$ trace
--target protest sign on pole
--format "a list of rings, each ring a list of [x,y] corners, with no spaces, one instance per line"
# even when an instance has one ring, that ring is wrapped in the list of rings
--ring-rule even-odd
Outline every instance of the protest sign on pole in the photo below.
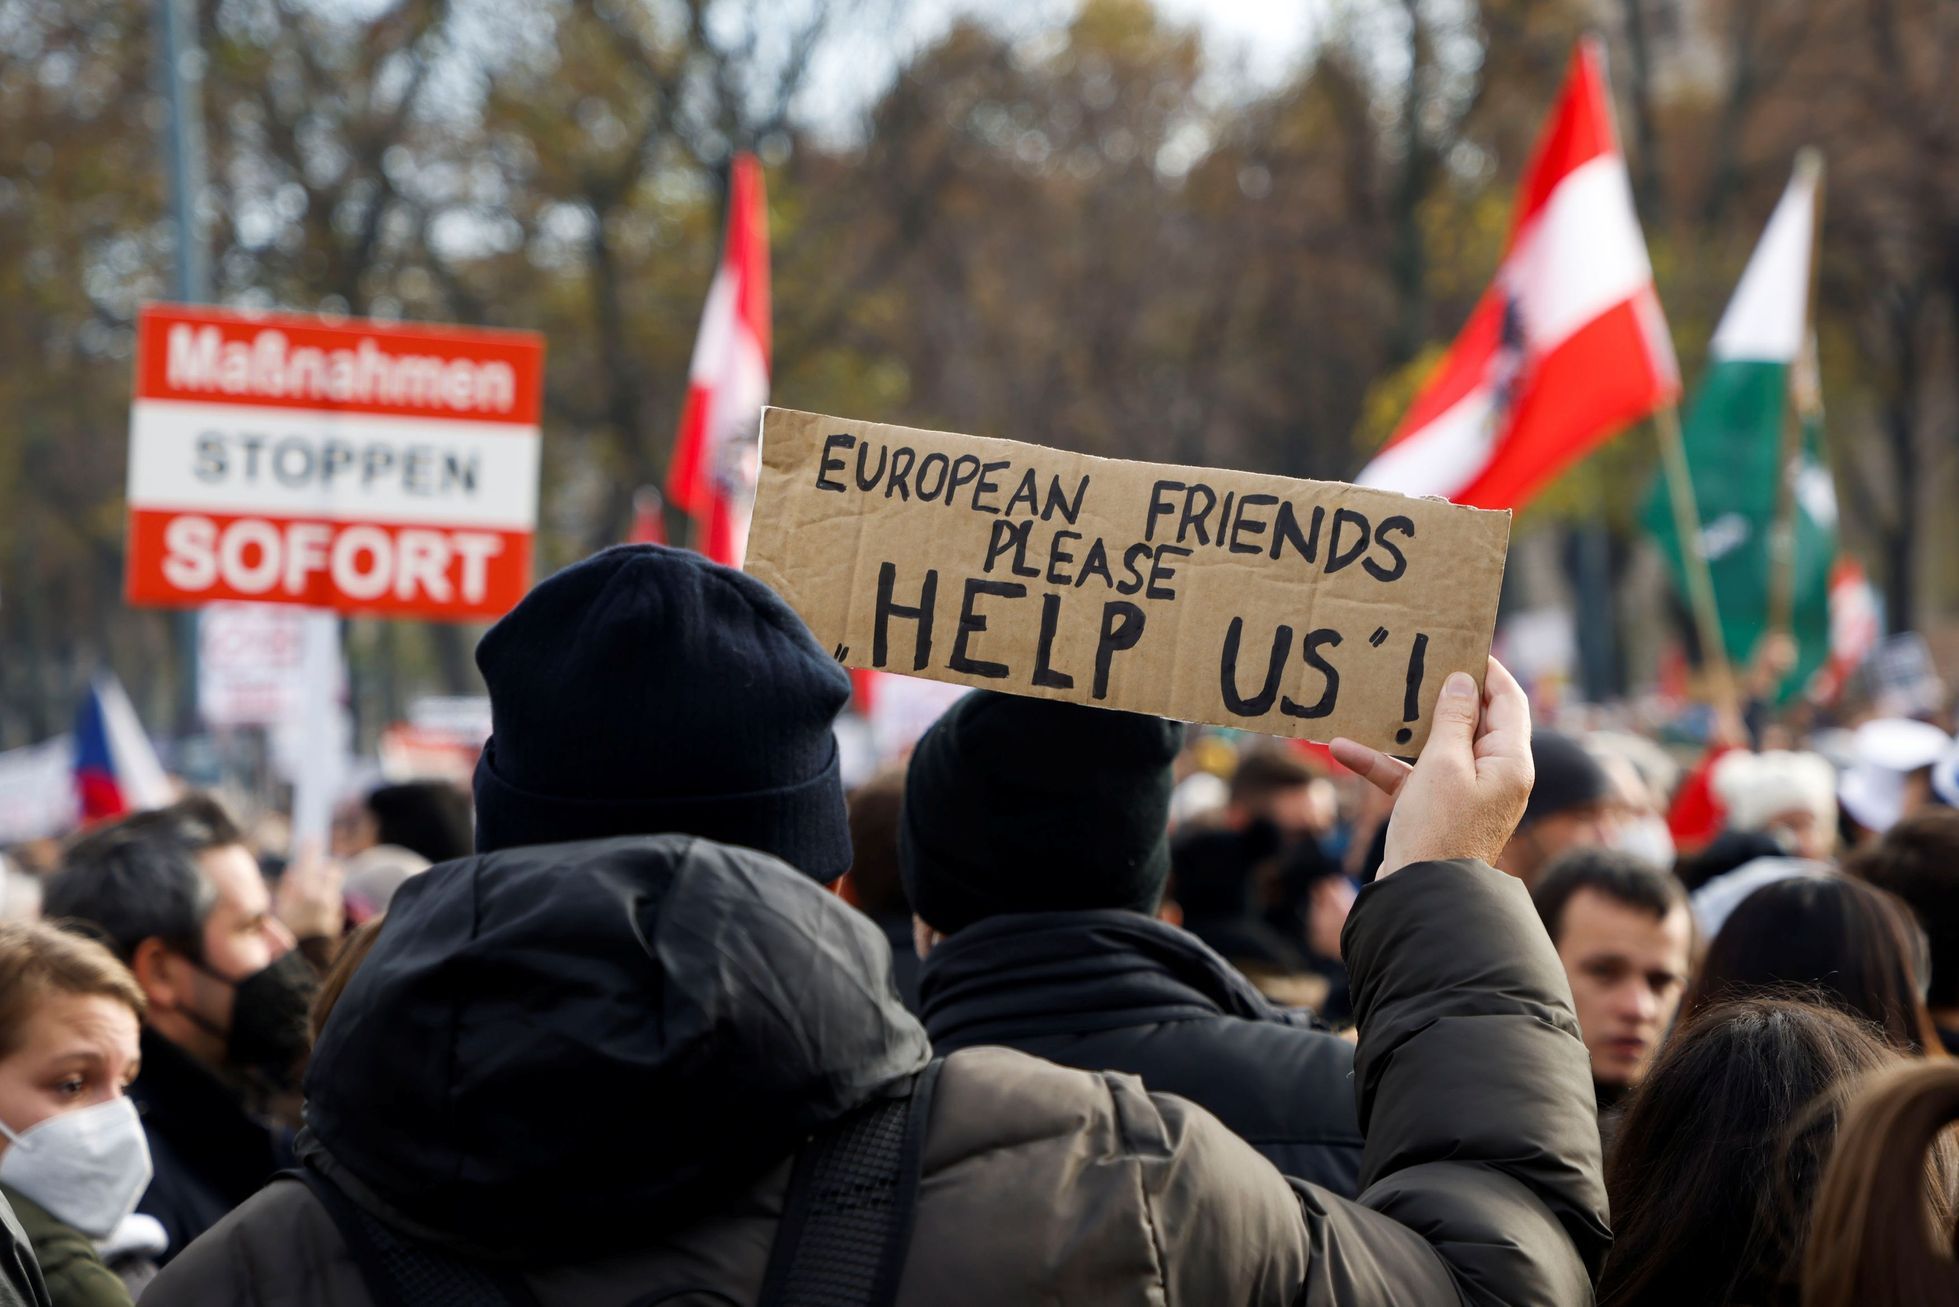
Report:
[[[199,614],[198,703],[202,720],[211,727],[228,728],[276,725],[294,716],[306,693],[304,654],[306,611],[289,605],[246,603],[211,604]]]
[[[900,428],[771,408],[764,412],[761,470],[746,569],[778,590],[842,664],[1322,741],[1338,734],[1405,756],[1421,749],[1442,679],[1457,669],[1483,678],[1507,550],[1510,515],[1336,483],[1097,458],[1011,441]]]
[[[337,615],[326,611],[311,611],[303,617],[300,659],[309,692],[302,697],[288,726],[297,745],[293,773],[292,848],[296,852],[312,844],[324,849],[330,836],[333,809],[348,768],[350,729],[342,703],[346,682]]]
[[[139,314],[128,480],[130,512],[126,590],[134,605],[195,606],[222,599],[288,603],[338,611],[458,620],[495,618],[528,589],[537,498],[542,339],[533,333],[471,330],[152,305]]]

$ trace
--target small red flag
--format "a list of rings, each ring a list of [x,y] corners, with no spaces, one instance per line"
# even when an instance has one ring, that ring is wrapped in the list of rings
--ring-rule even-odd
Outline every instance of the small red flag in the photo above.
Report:
[[[732,160],[727,228],[721,262],[710,287],[690,367],[690,385],[667,482],[668,499],[694,520],[696,545],[714,561],[741,566],[759,460],[759,414],[769,395],[770,301],[767,225],[761,168],[754,156],[740,153]]]
[[[649,486],[643,486],[636,491],[633,500],[633,517],[628,542],[634,544],[666,544],[666,539],[662,514],[662,500],[658,490]]]

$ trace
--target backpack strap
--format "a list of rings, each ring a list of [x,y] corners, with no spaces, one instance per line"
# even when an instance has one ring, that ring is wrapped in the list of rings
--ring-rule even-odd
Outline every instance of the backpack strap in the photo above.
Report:
[[[894,1092],[855,1109],[813,1136],[797,1154],[758,1307],[888,1307],[895,1299],[911,1236],[931,1102],[943,1059],[938,1057]]]
[[[306,1185],[330,1216],[358,1266],[367,1289],[377,1307],[537,1307],[536,1299],[517,1269],[478,1262],[400,1234],[350,1199],[315,1168],[304,1167],[282,1172],[278,1178],[296,1179]]]

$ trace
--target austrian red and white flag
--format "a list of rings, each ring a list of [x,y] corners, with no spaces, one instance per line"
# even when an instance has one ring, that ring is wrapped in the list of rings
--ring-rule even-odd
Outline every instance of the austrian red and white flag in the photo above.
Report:
[[[1831,571],[1828,593],[1831,650],[1812,687],[1815,697],[1824,702],[1835,701],[1849,679],[1877,646],[1884,632],[1880,599],[1860,564],[1852,558],[1840,558]]]
[[[690,385],[667,482],[668,499],[695,521],[695,545],[713,560],[737,567],[742,563],[759,463],[759,422],[769,392],[770,300],[766,214],[761,166],[752,155],[738,153],[732,161],[727,229],[721,262],[711,285],[690,367]]]
[[[1601,50],[1590,40],[1580,44],[1560,99],[1527,169],[1501,266],[1448,355],[1388,444],[1357,478],[1358,483],[1490,509],[1519,508],[1560,471],[1624,427],[1679,396],[1678,372],[1614,129]]]

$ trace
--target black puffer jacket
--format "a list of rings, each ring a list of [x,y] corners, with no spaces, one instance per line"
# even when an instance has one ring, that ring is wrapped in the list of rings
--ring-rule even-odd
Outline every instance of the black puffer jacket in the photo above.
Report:
[[[467,1252],[518,1259],[541,1307],[755,1303],[782,1205],[791,1154],[810,1130],[926,1060],[925,1033],[895,1001],[878,928],[786,865],[753,852],[668,836],[511,850],[446,864],[410,881],[329,1022],[308,1078],[315,1160],[353,1199],[405,1232]],[[1287,1180],[1205,1111],[1123,1075],[1067,1069],[1005,1049],[970,1049],[948,1057],[929,1112],[912,1240],[897,1294],[901,1307],[1047,1303],[1243,1304],[1274,1307],[1473,1303],[1567,1307],[1584,1303],[1607,1238],[1588,1070],[1559,964],[1519,883],[1476,863],[1411,866],[1362,895],[1347,929],[1364,1034],[1357,1061],[1362,1117],[1371,1127],[1360,1202]],[[143,1307],[368,1307],[372,1300],[337,1230],[306,1186],[284,1179],[262,1191],[176,1258],[146,1292]]]
[[[260,1121],[247,1109],[238,1091],[188,1053],[147,1025],[141,1031],[142,1068],[129,1093],[141,1113],[155,1173],[137,1208],[162,1223],[168,1242],[158,1264],[166,1262],[293,1162],[289,1129],[281,1130]]]
[[[921,972],[922,1014],[936,1051],[942,1054],[981,1044],[1004,1045],[1072,1067],[1137,1074],[1151,1091],[1178,1094],[1207,1109],[1290,1176],[1315,1182],[1348,1197],[1357,1193],[1362,1143],[1355,1107],[1352,1045],[1318,1027],[1308,1014],[1274,1007],[1223,959],[1191,934],[1131,911],[1084,911],[998,916],[965,928],[934,947]]]

